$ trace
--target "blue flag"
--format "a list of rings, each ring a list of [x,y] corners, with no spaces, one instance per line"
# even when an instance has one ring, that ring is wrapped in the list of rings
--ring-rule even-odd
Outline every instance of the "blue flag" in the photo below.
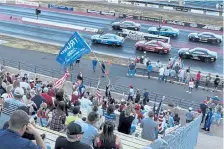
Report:
[[[70,65],[70,64],[74,63],[74,61],[86,54],[90,52],[91,50],[87,43],[84,40],[79,34],[78,32],[75,32],[69,40],[65,45],[60,51],[56,59],[56,61],[60,63],[61,65],[66,66]]]

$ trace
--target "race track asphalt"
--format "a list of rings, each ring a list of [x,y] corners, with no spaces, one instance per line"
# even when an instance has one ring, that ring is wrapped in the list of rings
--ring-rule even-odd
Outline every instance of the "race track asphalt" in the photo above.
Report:
[[[115,86],[121,89],[115,88],[116,92],[118,89],[121,94],[123,92],[128,93],[128,87],[131,83],[135,89],[141,89],[147,88],[151,92],[153,92],[164,95],[170,98],[172,97],[176,98],[181,99],[190,103],[190,102],[198,104],[202,101],[208,96],[212,97],[216,95],[221,95],[218,93],[209,92],[202,90],[195,90],[190,94],[186,92],[187,88],[174,84],[167,83],[167,84],[163,83],[159,83],[158,80],[141,78],[130,78],[126,76],[127,72],[127,68],[123,66],[113,64],[107,67],[110,71],[109,77],[111,81]],[[34,67],[30,64],[37,66],[36,72],[38,73],[51,75],[52,69],[57,70],[53,73],[58,77],[60,76],[62,69],[60,65],[56,61],[56,55],[48,54],[35,51],[18,49],[2,46],[0,46],[1,55],[1,59],[5,58],[12,60],[4,63],[7,65],[18,68],[18,61],[24,62],[20,64],[20,68],[29,71],[34,71]],[[86,80],[91,78],[97,82],[98,78],[101,76],[101,72],[99,66],[94,74],[92,70],[92,65],[90,60],[81,59],[80,67],[76,67],[72,73],[73,75],[79,73],[77,72],[82,72]],[[102,82],[108,82],[107,78],[101,78]],[[183,108],[188,108],[187,106]],[[56,74],[60,74],[58,76]]]
[[[201,43],[196,43],[188,42],[187,35],[193,31],[187,30],[180,27],[180,36],[176,39],[171,39],[171,43],[173,47],[169,55],[160,55],[153,53],[147,53],[147,56],[153,61],[159,60],[166,63],[170,57],[177,56],[177,52],[179,48],[187,47],[191,48],[196,47],[204,47],[217,52],[219,54],[218,59],[215,63],[205,63],[197,61],[191,60],[185,60],[184,63],[185,66],[190,66],[195,69],[203,71],[221,73],[223,72],[223,50],[222,48],[223,44],[217,45],[212,45]],[[34,39],[39,39],[50,42],[64,44],[70,37],[73,33],[73,31],[60,29],[51,28],[44,26],[39,26],[22,23],[9,22],[4,20],[0,22],[0,32],[8,34],[17,35]],[[104,30],[105,33],[115,33],[118,31],[113,31],[110,24],[115,21],[121,20],[117,18],[107,18],[68,14],[58,13],[46,11],[42,11],[42,12],[39,18],[43,20],[54,21],[62,23],[77,25],[88,27],[92,27]],[[91,46],[95,50],[106,53],[129,57],[134,57],[137,55],[142,55],[142,52],[136,51],[134,45],[137,42],[132,40],[127,39],[122,47],[117,47],[115,48],[107,46],[101,45],[92,45],[90,39],[93,34],[92,33],[80,32],[82,35]],[[34,13],[34,9],[28,8],[23,8],[12,6],[0,5],[0,14],[5,14],[19,17],[23,17],[36,18]],[[143,23],[141,31],[146,32],[149,27],[153,25],[159,25],[154,23],[150,24]]]

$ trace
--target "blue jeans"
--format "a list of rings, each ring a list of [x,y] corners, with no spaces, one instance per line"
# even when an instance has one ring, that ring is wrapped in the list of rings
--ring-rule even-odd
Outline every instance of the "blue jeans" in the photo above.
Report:
[[[135,70],[129,70],[128,73],[129,76],[134,77],[135,75]]]
[[[168,76],[164,76],[164,81],[166,84],[168,77]]]
[[[93,70],[95,73],[96,67],[96,65],[93,65]]]
[[[164,79],[164,76],[163,75],[159,75],[159,80],[161,83]]]

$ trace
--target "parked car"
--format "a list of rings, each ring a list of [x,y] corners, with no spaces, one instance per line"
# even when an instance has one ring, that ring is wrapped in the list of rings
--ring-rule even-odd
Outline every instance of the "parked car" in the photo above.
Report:
[[[112,28],[117,30],[122,29],[126,29],[138,31],[140,30],[141,24],[133,22],[134,21],[124,21],[120,22],[113,22],[112,24]]]
[[[146,51],[155,52],[160,54],[169,53],[169,52],[171,49],[171,45],[167,43],[165,43],[161,41],[156,40],[153,40],[149,41],[139,41],[135,44],[136,50],[142,51]]]
[[[202,42],[214,44],[220,44],[222,41],[222,37],[219,35],[209,32],[203,32],[201,33],[190,33],[188,36],[189,41]]]
[[[164,36],[173,37],[177,37],[180,33],[180,31],[179,30],[172,27],[166,26],[161,26],[159,27],[150,27],[148,30],[149,33],[152,34]]]
[[[106,34],[102,35],[94,35],[91,37],[92,43],[107,44],[107,45],[118,46],[122,46],[123,42],[124,42],[124,38],[114,34]]]
[[[217,60],[217,52],[211,51],[207,49],[198,47],[194,48],[191,48],[193,49],[187,48],[183,48],[178,51],[179,56],[184,59],[193,59],[202,61],[207,62],[213,62]]]

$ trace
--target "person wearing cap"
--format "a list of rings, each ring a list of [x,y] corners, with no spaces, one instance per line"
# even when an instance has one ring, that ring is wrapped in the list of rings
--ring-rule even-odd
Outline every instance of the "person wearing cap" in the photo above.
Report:
[[[190,123],[192,120],[193,122],[194,116],[192,111],[194,109],[191,107],[189,107],[189,111],[187,112],[186,113],[186,123]]]
[[[41,103],[46,102],[45,98],[41,96],[42,92],[42,88],[38,87],[36,89],[36,95],[31,99],[36,105],[38,110],[40,107]]]
[[[142,127],[142,132],[141,134],[142,138],[150,141],[153,141],[157,139],[158,127],[158,123],[153,120],[154,115],[155,114],[151,111],[148,112],[148,117],[143,119],[140,125],[141,129]]]
[[[200,104],[200,108],[202,115],[201,125],[203,123],[204,121],[204,120],[207,108],[208,108],[207,101],[205,100]]]
[[[68,125],[72,122],[74,121],[81,120],[81,118],[79,116],[80,111],[80,107],[78,106],[74,106],[72,109],[72,111],[73,115],[67,116],[66,119],[65,125],[67,126]]]
[[[55,144],[55,148],[53,149],[63,149],[61,148],[66,149],[93,149],[90,145],[83,143],[80,141],[83,137],[84,131],[83,133],[82,127],[78,124],[74,122],[72,122],[67,126],[66,131],[66,136],[68,137],[59,136],[56,140]]]
[[[33,125],[29,123],[29,117],[27,113],[22,110],[15,110],[10,117],[9,122],[9,128],[5,130],[0,130],[0,141],[1,143],[0,148],[3,149],[29,149],[46,149],[46,147],[40,135]],[[36,141],[36,143],[35,145],[32,141],[21,137],[26,132],[29,134],[33,135]]]
[[[141,105],[137,104],[135,107],[135,109],[137,116],[138,122],[140,123],[143,118],[144,118],[142,113],[141,110]]]
[[[47,105],[48,105],[49,108],[53,106],[53,100],[51,96],[49,95],[48,94],[48,88],[46,87],[44,87],[43,92],[41,95],[45,100]]]

